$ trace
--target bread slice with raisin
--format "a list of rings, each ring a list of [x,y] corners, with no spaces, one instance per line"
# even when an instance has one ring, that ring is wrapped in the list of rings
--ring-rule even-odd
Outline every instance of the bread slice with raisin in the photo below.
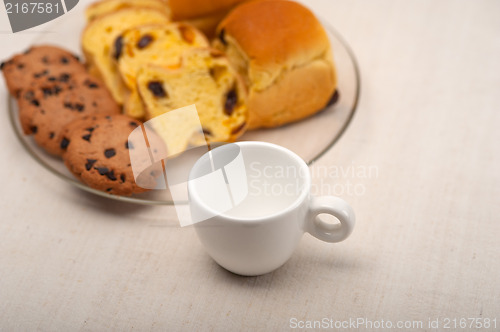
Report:
[[[247,122],[246,93],[244,86],[239,76],[222,53],[208,48],[188,50],[182,57],[181,65],[175,69],[156,66],[146,66],[138,73],[137,80],[138,90],[145,106],[148,118],[154,118],[165,113],[188,105],[195,104],[197,109],[203,132],[184,132],[172,138],[168,131],[178,132],[177,127],[184,125],[176,122],[164,123],[155,131],[165,139],[170,154],[174,155],[182,152],[190,145],[197,146],[209,142],[228,142],[233,141],[245,131]]]
[[[207,47],[210,45],[204,35],[192,26],[180,23],[172,23],[168,24],[146,25],[136,27],[128,30],[118,37],[122,39],[121,46],[121,53],[116,52],[118,59],[118,69],[122,79],[128,89],[126,98],[125,96],[124,109],[126,114],[136,118],[143,118],[145,114],[142,102],[137,91],[137,71],[146,65],[152,64],[170,67],[178,67],[181,59],[181,55],[187,50],[196,47]]]
[[[171,17],[170,8],[167,1],[163,0],[102,0],[92,4],[86,8],[85,14],[87,22],[89,22],[99,17],[122,9],[136,7],[147,7],[156,9],[162,12],[166,15]]]
[[[124,31],[133,27],[145,24],[165,23],[169,21],[169,17],[164,13],[153,8],[139,7],[133,7],[119,10],[102,16],[89,23],[85,29],[82,36],[82,47],[88,66],[92,68],[91,72],[98,75],[104,82],[112,94],[113,98],[120,104],[123,104],[124,85],[117,71],[116,64],[113,58],[118,56],[121,51],[121,40],[117,37]]]

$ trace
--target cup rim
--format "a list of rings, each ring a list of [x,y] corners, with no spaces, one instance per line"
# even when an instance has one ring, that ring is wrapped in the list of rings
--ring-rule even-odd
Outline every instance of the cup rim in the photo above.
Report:
[[[298,166],[305,170],[304,185],[301,192],[295,200],[284,209],[274,213],[260,217],[239,217],[229,216],[224,213],[219,214],[209,206],[202,201],[193,187],[194,183],[188,180],[188,191],[191,201],[193,196],[199,207],[204,209],[214,216],[227,222],[240,223],[263,223],[280,216],[284,215],[297,208],[310,195],[311,179],[309,169],[304,160],[292,151],[282,146],[271,143],[258,141],[243,141],[241,142],[229,143],[239,145],[240,147],[249,146],[260,146],[283,153],[295,161]],[[202,156],[193,166],[190,172],[189,179],[191,175],[201,162]],[[193,224],[195,225],[204,222],[202,221]],[[225,146],[223,145],[214,149],[216,149]]]

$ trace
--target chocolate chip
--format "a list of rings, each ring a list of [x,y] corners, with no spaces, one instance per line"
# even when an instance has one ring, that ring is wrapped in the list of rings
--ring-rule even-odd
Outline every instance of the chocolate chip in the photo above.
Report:
[[[54,138],[55,134],[54,132],[50,132],[49,134],[49,138],[52,139]]]
[[[35,73],[34,76],[35,78],[39,78],[47,74],[48,74],[48,70],[43,70],[43,71],[39,73]],[[50,81],[50,78],[49,79]]]
[[[100,175],[106,175],[109,171],[109,169],[105,167],[96,167],[95,169],[97,170]]]
[[[239,133],[246,125],[246,124],[244,121],[240,126],[236,127],[233,130],[232,128],[231,134],[233,135]]]
[[[129,125],[135,128],[136,127],[140,124],[136,123],[138,122],[133,121],[129,122]]]
[[[115,149],[111,148],[110,149],[106,149],[104,152],[104,154],[106,158],[110,158],[116,155],[116,153]]]
[[[326,107],[332,106],[332,105],[336,104],[339,98],[339,94],[338,90],[335,90],[333,94],[327,104]]]
[[[112,190],[112,188],[108,188],[107,187],[106,192],[111,192]]]
[[[133,144],[127,141],[126,143],[125,141],[125,148],[128,149],[134,149]]]
[[[93,159],[87,159],[87,163],[85,165],[86,170],[89,171],[90,171],[90,170],[93,166],[97,160]]]
[[[50,88],[45,87],[41,89],[43,90],[42,91],[44,95],[44,97],[50,96],[54,93],[53,92],[52,88],[48,87]]]
[[[227,93],[225,102],[224,109],[226,115],[231,116],[231,115],[233,112],[238,100],[237,94],[235,89],[232,89]]]
[[[95,83],[88,80],[87,79],[84,83],[88,88],[92,89],[99,88],[99,85]]]
[[[31,104],[37,107],[41,106],[40,105],[39,101],[36,99],[32,99],[31,102]]]
[[[37,126],[31,126],[30,129],[30,131],[34,134],[38,133],[37,132],[37,128],[38,130]]]
[[[122,53],[123,47],[123,38],[124,37],[120,36],[116,38],[114,44],[114,52],[113,56],[117,61],[120,57]]]
[[[147,34],[143,36],[142,36],[137,43],[137,48],[142,49],[146,47],[154,40],[152,36],[148,34]]]
[[[116,181],[117,179],[114,173],[114,170],[107,172],[106,175],[108,178],[109,179],[113,181]]]
[[[69,63],[69,59],[68,58],[63,56],[62,58],[61,56],[61,63],[63,64],[67,64]]]
[[[3,69],[5,65],[5,62],[1,62],[0,65],[0,70],[4,70]]]
[[[49,76],[47,79],[47,80],[52,82],[57,81],[57,80],[58,79],[53,76]]]
[[[68,73],[64,73],[60,75],[59,80],[59,81],[64,82],[68,82],[71,76],[72,75],[66,74]]]
[[[63,139],[62,139],[60,144],[60,148],[64,150],[67,148],[70,143],[70,142],[67,138],[63,137]]]
[[[64,102],[63,106],[66,108],[71,109],[73,109],[73,104],[68,102]]]
[[[83,139],[90,142],[91,134],[87,134],[87,135],[82,136],[82,140]]]
[[[18,70],[19,69],[23,69],[24,68],[24,64],[21,63],[17,65]]]
[[[45,57],[42,57],[41,61],[46,64],[50,63],[49,62],[49,60],[47,56],[43,56]]]
[[[120,177],[121,181],[124,182],[125,182],[126,178],[124,174],[121,174]]]
[[[83,112],[85,108],[85,105],[84,105],[80,103],[76,103],[74,106],[77,111],[79,112]]]
[[[92,132],[96,129],[93,127],[88,127],[90,128],[86,128],[85,130],[91,132]]]
[[[222,29],[219,34],[219,36],[218,36],[220,41],[221,41],[223,45],[227,45],[227,43],[225,39],[225,29]]]
[[[155,97],[167,97],[167,94],[163,87],[162,82],[158,81],[152,81],[148,83],[148,89],[152,92]]]

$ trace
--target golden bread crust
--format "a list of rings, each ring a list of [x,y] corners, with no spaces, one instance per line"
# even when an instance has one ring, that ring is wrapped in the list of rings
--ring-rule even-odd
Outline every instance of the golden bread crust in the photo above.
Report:
[[[187,20],[195,18],[210,16],[217,13],[230,11],[229,10],[240,3],[244,2],[249,0],[219,0],[215,1],[199,0],[169,0],[169,4],[172,14],[172,19],[177,21],[178,20]]]
[[[230,13],[226,17],[218,26],[217,31],[225,30],[224,34],[234,39],[252,62],[252,66],[263,68],[270,68],[299,65],[307,62],[322,55],[330,46],[327,34],[321,24],[310,10],[298,3],[284,0],[269,0],[265,1],[256,1],[243,4],[239,6]]]
[[[245,3],[233,9],[217,28],[218,37],[212,45],[225,52],[246,83],[249,91],[248,105],[249,109],[249,128],[274,127],[298,120],[311,115],[323,108],[336,88],[336,77],[330,43],[326,32],[321,24],[310,10],[295,2],[283,0],[262,0]]]
[[[171,15],[169,6],[167,1],[163,0],[102,0],[92,4],[86,8],[85,14],[87,22],[89,22],[103,15],[111,13],[122,9],[134,7],[145,7],[154,8],[162,12],[169,17]]]

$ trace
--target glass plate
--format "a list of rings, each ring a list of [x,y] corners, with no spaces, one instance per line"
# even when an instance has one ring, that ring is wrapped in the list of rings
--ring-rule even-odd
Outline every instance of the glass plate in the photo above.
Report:
[[[347,128],[353,116],[357,106],[360,89],[360,81],[359,70],[353,53],[348,45],[336,31],[323,21],[329,36],[332,45],[337,73],[339,98],[335,104],[304,120],[278,128],[257,130],[245,133],[238,141],[264,141],[284,146],[301,156],[309,166],[328,151],[339,139]],[[59,178],[81,189],[97,195],[124,202],[148,205],[173,205],[170,195],[164,191],[152,191],[127,197],[114,195],[93,189],[78,181],[67,169],[61,160],[49,155],[36,145],[32,137],[24,135],[20,125],[17,106],[15,99],[11,97],[8,101],[9,117],[17,137],[24,147],[37,162]],[[84,25],[83,16],[67,15],[55,21],[53,25],[36,39],[36,44],[48,44],[58,45],[80,55],[79,37],[81,29]]]

